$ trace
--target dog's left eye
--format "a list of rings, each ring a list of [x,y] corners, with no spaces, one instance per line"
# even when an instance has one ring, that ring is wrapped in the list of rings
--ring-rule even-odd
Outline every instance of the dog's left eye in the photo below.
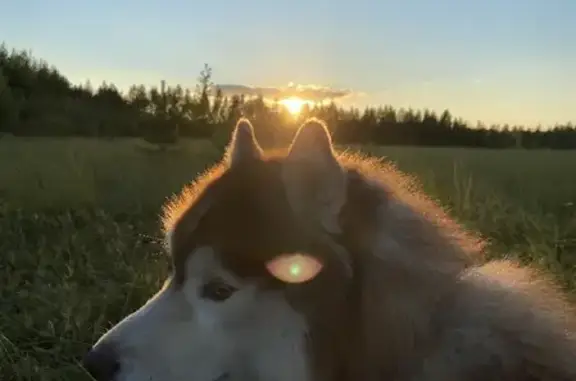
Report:
[[[203,285],[201,292],[201,297],[207,299],[215,301],[223,301],[229,298],[237,289],[237,288],[224,282],[224,281],[218,279],[214,279]]]

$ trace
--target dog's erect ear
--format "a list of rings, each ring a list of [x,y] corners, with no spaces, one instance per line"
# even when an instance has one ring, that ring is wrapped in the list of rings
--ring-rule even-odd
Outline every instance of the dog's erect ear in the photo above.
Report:
[[[262,155],[262,150],[255,137],[253,126],[247,118],[240,118],[236,125],[232,135],[232,137],[226,152],[226,157],[231,167],[235,166],[247,160],[252,160],[260,158]]]
[[[308,120],[299,128],[291,145],[286,160],[283,173],[283,178],[290,203],[297,215],[303,217],[303,222],[319,223],[321,227],[331,232],[339,232],[337,217],[339,212],[345,201],[346,195],[346,177],[343,169],[339,163],[334,152],[330,135],[326,126],[322,121],[313,118]]]

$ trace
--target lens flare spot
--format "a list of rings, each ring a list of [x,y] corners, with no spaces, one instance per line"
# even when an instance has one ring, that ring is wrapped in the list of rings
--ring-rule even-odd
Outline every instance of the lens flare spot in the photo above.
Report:
[[[269,272],[276,278],[287,283],[301,283],[306,282],[312,279],[320,272],[323,267],[319,260],[309,255],[297,254],[288,254],[279,256],[269,261],[266,265]]]
[[[299,264],[296,264],[294,263],[290,265],[290,274],[293,276],[298,276],[301,272],[301,268]]]

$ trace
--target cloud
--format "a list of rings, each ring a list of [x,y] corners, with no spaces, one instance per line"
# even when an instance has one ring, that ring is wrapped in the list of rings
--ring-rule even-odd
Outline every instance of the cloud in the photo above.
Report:
[[[243,94],[247,96],[256,96],[260,95],[264,98],[269,100],[276,99],[282,99],[292,97],[297,97],[314,102],[320,102],[341,99],[353,95],[353,91],[346,89],[339,90],[321,86],[313,85],[296,85],[291,83],[285,87],[253,87],[244,85],[232,84],[218,84],[214,86],[214,93],[218,87],[225,96],[239,95]]]

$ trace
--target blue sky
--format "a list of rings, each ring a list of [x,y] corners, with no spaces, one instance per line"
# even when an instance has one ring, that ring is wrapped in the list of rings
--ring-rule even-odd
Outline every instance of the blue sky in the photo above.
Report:
[[[19,0],[3,2],[0,17],[0,37],[11,47],[27,49],[56,66],[73,82],[79,83],[89,79],[96,85],[105,80],[125,89],[132,83],[156,84],[163,78],[170,82],[192,87],[205,62],[213,67],[214,82],[262,87],[286,86],[289,82],[353,90],[340,102],[360,106],[383,103],[401,107],[430,108],[440,111],[445,108],[470,121],[548,125],[576,119],[576,0],[405,0],[399,1],[377,0],[208,1],[144,0],[139,1]]]

